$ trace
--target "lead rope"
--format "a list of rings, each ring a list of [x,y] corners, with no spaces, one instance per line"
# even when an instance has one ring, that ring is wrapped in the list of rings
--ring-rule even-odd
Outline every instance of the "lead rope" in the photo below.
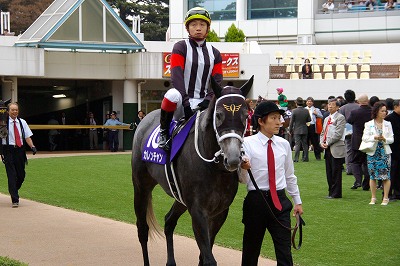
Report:
[[[301,248],[302,242],[302,228],[303,224],[305,227],[305,222],[297,212],[296,217],[296,226],[292,228],[293,227],[288,227],[282,224],[277,218],[273,212],[265,196],[259,188],[250,169],[246,170],[248,171],[250,178],[253,184],[256,189],[261,195],[274,218],[282,227],[291,231],[293,230],[292,236],[291,239],[292,245],[294,249],[298,250]],[[296,245],[295,240],[296,235],[298,228],[300,233],[299,236],[299,241],[298,245]]]
[[[195,146],[195,149],[199,157],[203,160],[207,162],[212,162],[217,163],[219,162],[217,158],[224,153],[222,151],[221,149],[214,154],[214,158],[210,159],[207,159],[203,157],[200,153],[198,146],[198,129],[200,114],[202,112],[198,111],[197,112],[196,116],[195,129],[195,138],[194,142]]]

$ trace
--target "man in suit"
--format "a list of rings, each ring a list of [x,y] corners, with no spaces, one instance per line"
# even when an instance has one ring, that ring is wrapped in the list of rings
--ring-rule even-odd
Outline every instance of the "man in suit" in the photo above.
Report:
[[[351,143],[352,153],[349,161],[352,165],[352,172],[355,178],[354,185],[350,188],[355,189],[362,186],[363,190],[369,190],[369,181],[370,177],[368,172],[367,161],[367,157],[365,153],[359,151],[359,149],[361,142],[364,129],[364,124],[370,120],[371,120],[371,108],[369,104],[368,97],[366,94],[363,94],[358,97],[359,108],[352,111],[347,121],[348,123],[352,125],[353,133],[352,132]]]
[[[392,125],[394,136],[394,142],[390,146],[392,151],[391,158],[391,165],[390,176],[391,186],[389,192],[389,200],[392,201],[396,200],[400,200],[400,100],[395,100],[393,104],[394,106],[394,111],[385,118],[385,120],[390,121]]]
[[[298,162],[299,158],[300,150],[301,145],[303,148],[303,155],[302,159],[305,163],[309,161],[308,152],[308,141],[307,143],[308,128],[307,123],[311,122],[311,118],[308,111],[303,107],[305,101],[300,97],[298,97],[295,102],[297,107],[292,111],[292,115],[289,126],[289,134],[294,135],[295,145],[295,151],[294,162]]]
[[[347,103],[344,105],[340,107],[339,112],[340,113],[345,116],[346,122],[348,119],[352,111],[359,108],[359,106],[355,101],[355,92],[352,90],[346,90],[344,94]],[[345,159],[346,167],[346,174],[348,175],[352,175],[352,167],[350,161],[350,160],[352,153],[351,143],[352,127],[351,125],[347,123],[346,126],[345,140],[346,150],[346,155]]]
[[[320,146],[319,145],[319,135],[316,130],[317,117],[318,118],[323,118],[323,116],[320,110],[314,106],[314,100],[311,96],[306,99],[306,105],[305,109],[308,110],[311,119],[310,124],[308,128],[308,143],[311,143],[313,146],[315,158],[318,160],[321,160],[321,154],[322,150]]]
[[[326,171],[329,193],[327,198],[331,199],[334,198],[342,198],[342,173],[341,168],[344,162],[345,153],[344,134],[346,121],[344,116],[338,112],[340,105],[339,101],[337,99],[333,99],[328,102],[328,110],[330,114],[324,121],[322,131],[320,135],[320,145],[325,151],[324,160],[325,158]]]

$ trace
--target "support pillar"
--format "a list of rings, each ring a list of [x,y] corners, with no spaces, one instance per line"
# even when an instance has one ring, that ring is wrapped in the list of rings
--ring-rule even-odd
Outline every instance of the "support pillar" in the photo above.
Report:
[[[10,99],[11,99],[11,102],[17,102],[18,100],[18,92],[17,77],[3,77],[1,78],[2,86],[2,95],[1,99],[4,101]]]
[[[123,123],[133,123],[137,115],[138,109],[138,85],[137,81],[133,80],[124,80],[124,87],[123,110]],[[132,148],[133,135],[133,131],[124,130],[123,139],[123,150],[131,150]]]

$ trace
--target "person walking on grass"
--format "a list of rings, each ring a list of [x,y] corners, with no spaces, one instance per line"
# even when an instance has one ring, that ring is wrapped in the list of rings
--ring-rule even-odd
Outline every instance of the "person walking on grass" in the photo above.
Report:
[[[31,137],[33,134],[25,120],[18,117],[19,113],[19,105],[16,103],[10,103],[8,106],[8,112],[9,114],[7,126],[8,132],[8,136],[2,139],[2,147],[3,151],[2,156],[2,160],[5,165],[8,181],[8,188],[11,198],[13,208],[17,208],[19,205],[19,191],[25,179],[26,174],[25,171],[25,166],[27,163],[27,158],[24,146],[24,140],[31,149],[34,155],[36,154],[37,150],[33,143]]]
[[[282,226],[290,227],[290,213],[293,207],[292,203],[286,195],[286,190],[292,198],[295,205],[293,215],[299,214],[303,214],[302,203],[293,164],[290,145],[288,141],[274,134],[278,134],[281,123],[280,119],[284,111],[271,101],[266,101],[260,103],[256,108],[254,114],[256,125],[260,131],[256,134],[245,138],[243,146],[245,154],[241,167],[240,178],[241,182],[246,183],[248,192],[243,204],[243,219],[244,229],[243,240],[242,265],[249,266],[257,265],[264,235],[267,228],[272,237],[273,242],[278,265],[293,265],[293,261],[291,251],[291,237],[290,230]],[[249,177],[247,170],[251,168],[255,181],[264,196],[267,200],[270,208],[267,207],[262,195],[255,188]]]

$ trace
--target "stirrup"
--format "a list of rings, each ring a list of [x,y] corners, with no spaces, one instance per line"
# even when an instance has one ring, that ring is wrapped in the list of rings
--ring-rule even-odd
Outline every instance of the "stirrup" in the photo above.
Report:
[[[159,148],[165,151],[169,151],[171,148],[171,138],[170,138],[164,143],[165,142],[159,143],[158,144],[158,148]]]

